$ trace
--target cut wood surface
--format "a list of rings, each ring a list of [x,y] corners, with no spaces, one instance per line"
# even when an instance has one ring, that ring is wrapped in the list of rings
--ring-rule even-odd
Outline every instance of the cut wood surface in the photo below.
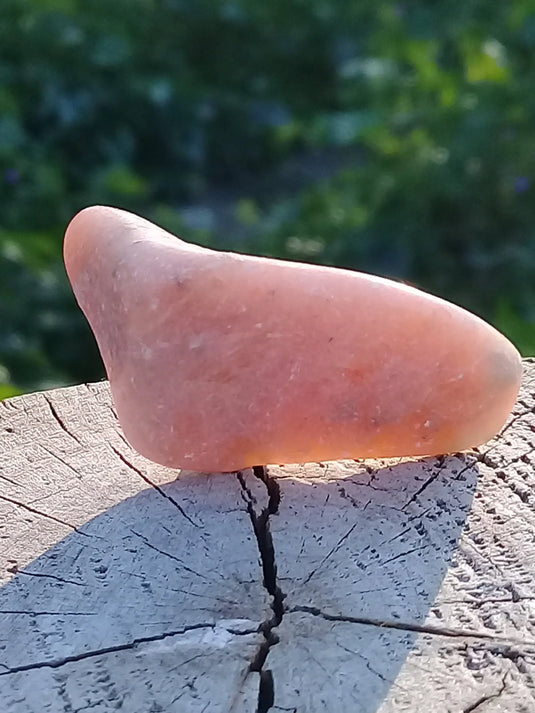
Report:
[[[527,359],[523,387],[512,417],[498,438],[474,451],[445,457],[414,460],[315,463],[296,466],[271,466],[229,474],[205,474],[170,470],[149,462],[131,450],[118,425],[107,382],[18,397],[0,404],[0,711],[19,713],[101,713],[120,710],[130,713],[265,713],[269,711],[353,713],[535,711],[535,364]]]

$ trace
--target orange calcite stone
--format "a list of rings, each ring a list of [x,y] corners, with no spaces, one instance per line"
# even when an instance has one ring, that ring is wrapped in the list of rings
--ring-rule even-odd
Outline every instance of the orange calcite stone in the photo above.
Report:
[[[107,370],[118,415],[127,438],[140,453],[163,465],[206,471],[230,471],[254,465],[354,458],[430,455],[458,451],[485,442],[501,429],[516,399],[521,379],[521,358],[512,344],[491,326],[465,310],[403,284],[357,272],[209,250],[184,242],[137,216],[109,207],[90,207],[79,213],[68,226],[64,247],[65,263],[76,297],[95,334]]]

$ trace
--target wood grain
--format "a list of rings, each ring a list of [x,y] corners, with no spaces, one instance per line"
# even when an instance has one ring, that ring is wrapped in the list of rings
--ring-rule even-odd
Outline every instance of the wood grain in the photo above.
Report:
[[[479,450],[441,458],[272,466],[230,474],[207,474],[173,471],[146,461],[129,447],[116,420],[107,382],[18,397],[0,404],[0,698],[2,710],[24,713],[126,710],[132,713],[260,712],[274,711],[353,713],[534,711],[535,707],[535,364],[527,359],[522,392],[510,420],[500,436]]]

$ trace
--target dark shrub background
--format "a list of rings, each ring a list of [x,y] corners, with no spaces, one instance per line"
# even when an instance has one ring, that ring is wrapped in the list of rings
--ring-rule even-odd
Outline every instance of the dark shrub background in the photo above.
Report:
[[[222,248],[348,267],[405,280],[470,308],[509,335],[525,355],[535,353],[535,184],[535,12],[531,0],[440,2],[277,0],[2,0],[0,15],[0,398],[17,392],[99,378],[104,374],[92,337],[72,298],[61,262],[62,233],[73,214],[86,205],[104,203],[133,210],[192,241]]]

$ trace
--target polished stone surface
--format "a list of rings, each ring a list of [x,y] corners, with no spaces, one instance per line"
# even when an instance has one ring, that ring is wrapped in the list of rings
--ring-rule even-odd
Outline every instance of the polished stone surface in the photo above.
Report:
[[[64,250],[67,271],[77,299],[96,336],[107,371],[120,421],[128,440],[143,455],[164,465],[206,471],[229,471],[253,465],[358,458],[442,454],[472,447],[487,441],[502,427],[515,401],[521,380],[521,356],[507,339],[488,324],[459,307],[400,283],[351,271],[213,251],[184,242],[143,219],[117,209],[96,206],[75,215],[66,232]]]

